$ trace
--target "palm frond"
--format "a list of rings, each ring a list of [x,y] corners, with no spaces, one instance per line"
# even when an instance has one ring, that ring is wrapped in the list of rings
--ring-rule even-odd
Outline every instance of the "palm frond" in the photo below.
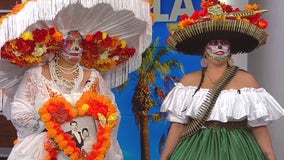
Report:
[[[156,114],[149,115],[149,119],[154,121],[157,122],[161,122],[159,121],[163,120],[164,116],[163,118],[163,114],[159,113],[154,113]]]

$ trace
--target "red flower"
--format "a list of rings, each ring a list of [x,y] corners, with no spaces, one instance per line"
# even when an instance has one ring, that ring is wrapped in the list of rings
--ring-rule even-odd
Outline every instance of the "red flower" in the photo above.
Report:
[[[180,22],[181,21],[188,19],[190,17],[186,14],[182,14],[180,18]],[[194,11],[194,13],[195,13],[195,12]]]
[[[45,29],[36,29],[33,31],[34,39],[35,41],[39,43],[42,42],[44,42],[47,35],[48,35],[48,31]]]
[[[31,55],[35,48],[35,44],[34,41],[30,40],[23,40],[21,37],[16,43],[18,50],[18,52],[22,53],[26,55]]]
[[[267,20],[263,19],[262,19],[258,22],[258,26],[262,29],[264,29],[268,27],[268,23]]]
[[[102,32],[100,31],[96,32],[94,35],[95,39],[100,40],[102,40]]]
[[[51,29],[50,27],[48,31],[50,36],[51,35],[52,35],[56,33],[56,29],[53,27]]]

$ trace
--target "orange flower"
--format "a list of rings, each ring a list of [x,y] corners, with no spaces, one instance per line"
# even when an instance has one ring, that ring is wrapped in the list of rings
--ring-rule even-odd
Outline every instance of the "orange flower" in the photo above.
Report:
[[[180,22],[180,26],[182,30],[183,29],[190,25],[194,24],[195,22],[195,20],[191,18],[186,18],[188,19],[184,19],[184,20]]]
[[[256,11],[260,9],[258,8],[260,8],[258,4],[247,4],[245,8],[247,9],[245,10],[252,11]]]
[[[210,13],[208,13],[208,8],[215,5],[220,5],[224,13],[227,14],[235,12],[239,12],[241,10],[238,8],[231,8],[233,7],[217,0],[205,0],[207,1],[202,1],[201,6],[201,10],[197,11],[196,11],[190,16],[189,16],[185,14],[180,17],[179,28],[184,29],[199,22],[204,22],[214,20],[222,21],[225,20],[229,20],[242,21],[247,22],[254,25],[257,25],[259,28],[264,29],[268,26],[268,24],[266,20],[262,21],[258,21],[258,18],[260,18],[261,14],[257,14],[240,17],[234,16],[229,15],[231,16],[210,15]],[[249,4],[247,5],[246,6],[246,11],[256,11],[260,9],[260,6],[256,4]]]
[[[88,68],[94,68],[98,70],[99,71],[104,72],[111,69],[124,62],[134,55],[135,51],[135,48],[128,48],[128,47],[125,41],[121,41],[118,37],[111,37],[105,32],[101,32],[99,31],[94,34],[90,34],[86,35],[86,37],[82,44],[83,48],[83,55],[81,59],[81,64],[82,64]]]
[[[48,135],[50,138],[54,138],[56,136],[57,132],[55,129],[49,129],[48,131]]]
[[[68,146],[64,149],[64,153],[67,155],[68,155],[72,154],[74,150],[73,147]]]
[[[47,122],[51,119],[51,115],[49,113],[45,113],[47,114],[43,114],[41,117],[41,119],[43,122]]]
[[[43,61],[43,58],[46,53],[50,54],[54,54],[58,52],[63,42],[63,34],[55,29],[56,28],[48,28],[44,29],[36,29],[32,32],[25,32],[21,34],[20,38],[14,39],[8,41],[2,46],[1,51],[1,57],[8,60],[12,63],[13,63],[22,67],[24,66],[28,66],[40,63]]]
[[[53,116],[55,115],[63,110],[65,112],[61,114],[69,113],[69,116],[76,113],[76,116],[69,118],[68,121],[70,121],[78,116],[91,116],[96,119],[98,119],[98,114],[104,115],[102,116],[105,117],[106,123],[103,127],[100,123],[98,127],[97,138],[96,142],[93,146],[93,150],[90,155],[88,155],[86,159],[104,160],[104,158],[108,150],[111,145],[111,136],[113,128],[116,126],[116,115],[117,109],[112,103],[111,99],[108,98],[103,95],[92,92],[87,92],[82,94],[81,98],[76,102],[76,108],[73,108],[71,104],[63,97],[58,97],[52,98],[48,101],[39,109],[39,113],[42,119],[47,115],[51,116],[53,118],[46,118],[46,121],[44,121],[47,132],[48,137],[54,140],[58,147],[54,149],[51,143],[45,143],[45,148],[48,154],[45,158],[50,159],[56,158],[58,151],[62,151],[72,159],[77,160],[84,160],[80,157],[81,151],[76,146],[76,142],[72,139],[71,135],[64,132],[61,127],[61,123]]]

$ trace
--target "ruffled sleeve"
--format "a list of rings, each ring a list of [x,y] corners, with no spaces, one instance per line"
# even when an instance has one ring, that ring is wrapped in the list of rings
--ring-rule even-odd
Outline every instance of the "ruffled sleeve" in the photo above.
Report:
[[[193,94],[192,90],[190,90],[182,85],[181,83],[176,83],[174,88],[169,92],[162,104],[160,112],[167,112],[167,120],[173,122],[181,123],[185,124],[188,123],[189,119],[188,116],[185,115],[184,112],[189,106],[190,103],[191,105],[192,98],[191,98]]]
[[[234,89],[225,90],[221,91],[221,92],[209,117],[207,120],[210,121],[219,121],[225,123],[229,121],[240,121],[246,119],[248,120],[248,125],[252,127],[266,125],[272,121],[278,119],[284,115],[284,110],[276,100],[263,88],[243,88],[238,90]],[[196,87],[194,86],[183,86],[183,84],[177,83],[175,87],[169,93],[163,103],[161,107],[161,112],[168,112],[167,120],[173,122],[184,123],[188,123],[190,117],[195,119],[198,114],[199,110],[209,90],[202,88],[193,96],[194,91],[195,93]]]
[[[249,126],[254,127],[264,125],[266,125],[272,121],[275,120],[279,119],[280,117],[284,115],[284,110],[280,105],[265,89],[261,88],[262,89],[250,90],[246,91],[248,92],[244,92],[244,98],[247,94],[247,99],[250,106],[249,108],[250,108],[249,114],[247,119],[248,119]]]

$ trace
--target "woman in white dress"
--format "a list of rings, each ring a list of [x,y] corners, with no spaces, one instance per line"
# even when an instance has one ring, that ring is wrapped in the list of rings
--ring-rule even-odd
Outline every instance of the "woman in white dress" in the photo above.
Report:
[[[88,128],[83,128],[81,132],[83,137],[84,144],[81,149],[82,150],[86,151],[89,155],[91,153],[93,144],[96,140],[97,139],[93,138],[94,137],[90,135]]]
[[[82,49],[81,45],[82,41],[82,37],[78,31],[71,31],[65,40],[61,50],[52,61],[45,65],[33,67],[26,72],[16,92],[11,108],[11,121],[17,130],[18,142],[13,148],[8,158],[10,160],[16,160],[20,159],[31,160],[41,160],[45,159],[48,153],[45,148],[46,142],[51,141],[46,132],[45,125],[38,113],[40,108],[52,97],[57,96],[62,96],[75,107],[76,100],[79,100],[84,92],[90,91],[102,94],[111,99],[113,104],[116,104],[114,95],[105,83],[99,72],[87,69],[79,65],[79,62],[82,55]],[[113,130],[111,134],[111,145],[107,153],[106,158],[108,160],[122,160],[123,158],[122,152],[117,139],[118,128],[120,119],[120,114],[117,107],[117,126]],[[61,150],[56,158],[60,160],[69,159]],[[86,122],[90,122],[90,116],[80,117],[82,119],[86,118]],[[68,122],[66,126],[70,126]],[[91,124],[83,124],[86,126]]]

